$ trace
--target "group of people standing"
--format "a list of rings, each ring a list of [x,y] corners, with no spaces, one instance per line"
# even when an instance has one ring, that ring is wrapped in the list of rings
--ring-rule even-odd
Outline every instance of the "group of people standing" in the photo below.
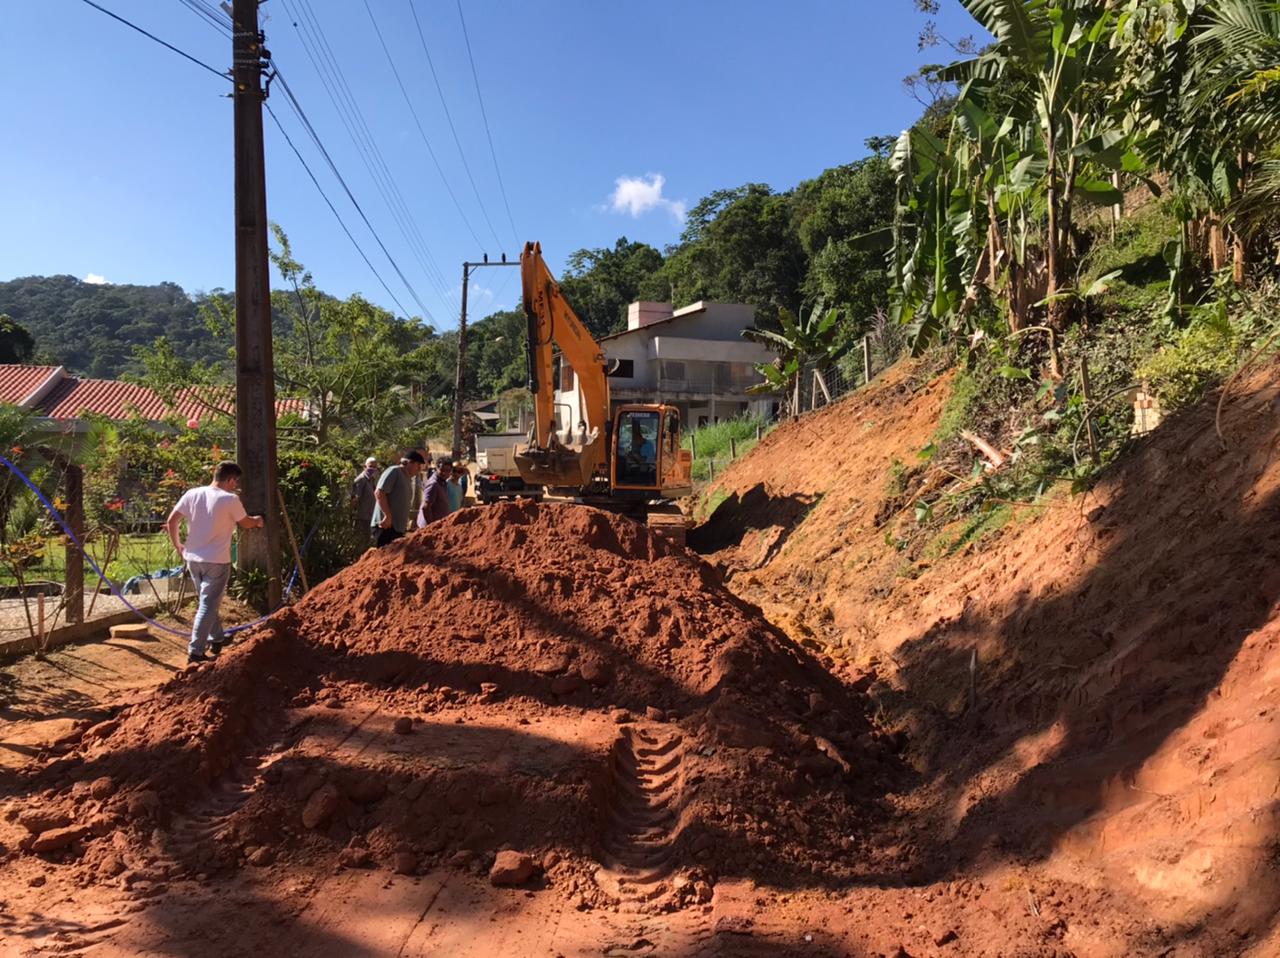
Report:
[[[469,489],[471,475],[463,463],[440,457],[432,468],[421,450],[407,450],[398,462],[380,471],[376,457],[367,458],[363,471],[353,481],[349,498],[356,538],[366,535],[374,546],[381,547],[405,535],[412,519],[421,528],[461,508]]]
[[[236,528],[263,528],[265,517],[248,515],[238,495],[243,471],[238,464],[224,460],[215,469],[211,484],[188,490],[176,503],[165,524],[172,546],[186,564],[199,600],[188,648],[188,664],[199,664],[218,656],[227,640],[218,611],[231,575],[231,540]],[[422,451],[409,449],[397,463],[379,472],[377,459],[370,457],[353,483],[349,497],[357,533],[379,548],[401,537],[408,531],[410,519],[415,513],[418,529],[461,508],[470,485],[470,474],[462,463],[441,458],[431,470]]]

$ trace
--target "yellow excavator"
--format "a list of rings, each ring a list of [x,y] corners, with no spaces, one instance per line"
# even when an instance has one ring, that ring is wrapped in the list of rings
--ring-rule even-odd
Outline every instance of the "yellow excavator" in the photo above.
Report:
[[[603,351],[560,293],[559,286],[543,260],[540,243],[527,243],[521,255],[523,304],[527,325],[528,387],[534,398],[534,424],[527,444],[516,448],[515,461],[525,485],[544,488],[546,492],[644,519],[657,532],[683,543],[685,522],[672,500],[691,493],[691,453],[681,447],[681,415],[675,406],[657,403],[624,404],[611,411],[607,364]],[[557,348],[561,363],[570,366],[580,382],[578,409],[555,401],[555,364]]]

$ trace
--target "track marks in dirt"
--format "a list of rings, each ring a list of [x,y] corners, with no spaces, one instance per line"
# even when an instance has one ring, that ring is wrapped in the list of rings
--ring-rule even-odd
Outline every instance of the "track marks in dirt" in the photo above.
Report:
[[[675,868],[674,838],[679,819],[683,787],[683,743],[679,732],[662,726],[651,725],[626,730],[616,742],[610,757],[610,770],[613,778],[612,799],[608,814],[608,836],[604,844],[606,864],[597,875],[597,881],[606,892],[623,901],[648,901],[667,891],[665,881]]]

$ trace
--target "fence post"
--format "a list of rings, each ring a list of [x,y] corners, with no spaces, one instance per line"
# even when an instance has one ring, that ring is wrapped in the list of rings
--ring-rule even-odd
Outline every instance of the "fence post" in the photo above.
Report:
[[[696,443],[696,432],[690,432],[689,438],[690,438],[691,456],[692,460],[697,458]]]
[[[755,427],[755,437],[757,442],[761,440],[762,436],[762,425],[758,422]]]
[[[871,357],[869,336],[864,336],[862,344],[863,349],[864,383],[869,384],[871,380]]]
[[[65,470],[66,520],[78,543],[68,538],[65,548],[65,561],[64,592],[67,624],[81,624],[84,620],[84,557],[81,547],[85,537],[83,490],[83,471],[80,466],[68,463]]]
[[[1086,436],[1091,458],[1096,466],[1100,461],[1097,443],[1097,439],[1092,418],[1093,407],[1092,400],[1092,391],[1087,359],[1083,354],[1081,358],[1080,372],[1082,396],[1084,400],[1086,420],[1085,419]]]
[[[714,481],[715,475],[715,459],[708,459],[708,481]]]
[[[730,436],[730,446],[731,460],[737,458],[736,438]]]

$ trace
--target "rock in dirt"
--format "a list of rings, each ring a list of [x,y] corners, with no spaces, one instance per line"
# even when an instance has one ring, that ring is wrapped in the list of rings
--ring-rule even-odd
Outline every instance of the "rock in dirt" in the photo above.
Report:
[[[249,864],[256,867],[263,867],[268,866],[275,861],[276,855],[273,849],[266,846],[254,849],[247,859]]]
[[[70,816],[61,810],[35,808],[23,812],[18,816],[17,823],[33,835],[69,826],[72,820]]]
[[[105,776],[94,779],[90,786],[90,794],[94,799],[103,800],[109,798],[115,793],[116,787],[114,780],[108,776]]]
[[[489,873],[490,882],[495,886],[504,887],[518,886],[525,883],[533,875],[535,867],[533,859],[527,854],[512,850],[503,850],[498,853]]]
[[[607,686],[613,677],[612,668],[603,660],[596,658],[589,658],[582,662],[580,670],[581,676],[586,682],[595,687]]]
[[[342,795],[333,784],[326,784],[314,792],[308,800],[303,810],[302,820],[305,827],[309,829],[316,829],[327,823],[337,809]]]
[[[105,738],[110,735],[119,727],[120,723],[118,719],[109,719],[90,727],[83,734],[82,738],[85,740],[91,740]]]
[[[69,826],[54,829],[40,833],[31,844],[31,850],[37,853],[45,853],[55,851],[67,847],[82,838],[89,832],[85,826]]]
[[[415,873],[417,868],[417,858],[412,852],[406,851],[399,851],[393,856],[392,863],[392,869],[396,874],[405,875],[411,875]]]
[[[149,790],[144,790],[130,796],[127,805],[128,815],[136,821],[143,821],[158,818],[162,809],[162,804],[159,796],[156,792]]]
[[[583,679],[577,672],[570,672],[552,679],[551,690],[555,696],[567,696],[572,694],[583,686]]]
[[[372,852],[366,847],[358,847],[348,846],[339,853],[339,861],[342,866],[349,868],[366,868],[372,864]]]
[[[42,872],[31,877],[28,881],[28,886],[35,888],[43,887],[47,882],[47,877]]]
[[[407,735],[413,731],[413,723],[411,718],[402,716],[396,719],[394,725],[394,730],[396,734]]]

